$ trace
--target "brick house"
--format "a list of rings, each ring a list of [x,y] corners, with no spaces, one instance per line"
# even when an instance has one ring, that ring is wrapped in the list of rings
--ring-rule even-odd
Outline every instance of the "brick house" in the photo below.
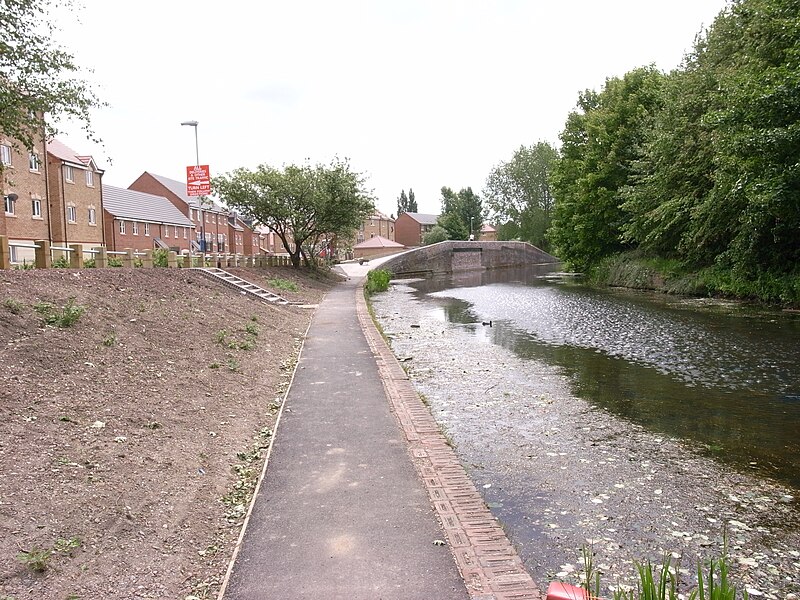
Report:
[[[395,242],[395,219],[387,216],[377,210],[365,220],[358,231],[356,237],[356,243],[360,243],[374,237],[379,236]]]
[[[47,165],[47,151],[43,132],[35,141],[35,147],[30,151],[22,147],[20,143],[0,133],[0,188],[3,192],[4,210],[0,212],[0,234],[8,237],[10,243],[29,244],[39,239],[50,240]],[[11,263],[34,262],[34,249],[9,247]]]
[[[281,254],[286,252],[282,242],[278,236],[271,230],[267,227],[262,225],[256,225],[254,231],[254,240],[257,235],[260,253],[267,254]]]
[[[395,234],[394,241],[406,246],[421,246],[425,234],[427,233],[436,225],[439,215],[425,214],[421,213],[403,212],[395,221]]]
[[[103,185],[104,206],[103,217],[105,227],[108,250],[121,251],[130,248],[137,250],[167,249],[182,253],[188,253],[194,234],[195,225],[170,202],[164,197],[112,186]]]
[[[479,241],[497,241],[497,232],[496,228],[489,224],[484,224],[481,229],[479,237]]]
[[[358,259],[362,258],[366,259],[375,258],[392,255],[406,250],[406,247],[392,240],[379,236],[374,236],[359,243],[353,247],[354,258]]]
[[[102,182],[103,171],[99,169],[91,156],[81,156],[56,139],[47,142],[47,163],[48,197],[50,220],[50,238],[53,244],[63,246],[74,244],[80,244],[87,250],[104,244]]]
[[[229,252],[236,254],[245,254],[244,233],[246,225],[239,219],[235,213],[230,213],[228,216],[228,238],[230,247]],[[251,251],[251,247],[247,249]]]
[[[232,252],[229,246],[228,210],[207,198],[187,196],[186,183],[147,172],[145,172],[131,184],[128,189],[165,197],[183,214],[195,225],[195,237],[191,244],[193,251],[204,252]]]

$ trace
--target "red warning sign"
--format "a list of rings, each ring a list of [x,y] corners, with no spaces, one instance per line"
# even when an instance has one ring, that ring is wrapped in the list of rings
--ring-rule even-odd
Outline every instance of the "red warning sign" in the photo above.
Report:
[[[208,165],[199,165],[197,166],[189,166],[186,168],[187,174],[187,195],[191,197],[194,196],[201,196],[210,195],[211,191],[210,178],[210,171]]]

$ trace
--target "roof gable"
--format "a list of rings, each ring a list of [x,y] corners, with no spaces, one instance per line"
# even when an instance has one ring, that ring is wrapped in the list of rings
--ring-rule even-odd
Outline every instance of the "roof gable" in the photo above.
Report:
[[[355,245],[353,249],[378,248],[406,248],[403,244],[398,243],[381,236],[375,236]]]
[[[401,214],[407,215],[414,220],[419,223],[423,225],[434,225],[438,222],[439,215],[428,214],[411,212],[405,212]]]

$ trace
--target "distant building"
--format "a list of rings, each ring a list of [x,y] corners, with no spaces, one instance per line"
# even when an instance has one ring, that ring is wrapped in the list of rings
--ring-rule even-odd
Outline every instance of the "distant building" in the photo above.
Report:
[[[54,245],[64,246],[72,244],[80,244],[86,250],[105,244],[102,217],[103,203],[101,179],[104,171],[100,170],[91,156],[79,156],[76,152],[57,140],[47,142],[47,162],[48,196],[50,215],[50,239]]]
[[[233,252],[229,246],[228,210],[209,199],[205,198],[188,196],[186,189],[186,183],[147,172],[145,172],[130,185],[129,189],[165,197],[183,214],[195,225],[195,238],[192,243],[193,250],[200,252],[218,252],[222,253]]]
[[[436,225],[439,215],[426,214],[420,213],[404,212],[395,220],[395,241],[406,246],[421,246],[423,241],[423,236],[427,233]]]
[[[359,243],[374,237],[379,236],[392,241],[395,241],[395,219],[380,212],[376,211],[363,222],[357,234],[356,243]]]
[[[479,236],[479,241],[497,241],[497,230],[493,226],[488,224],[484,224],[481,229]]]
[[[130,248],[137,250],[167,249],[182,253],[187,253],[194,236],[195,225],[170,202],[165,197],[107,185],[103,185],[104,203],[104,221],[106,233],[106,244],[109,250],[120,251]]]
[[[380,236],[375,236],[358,243],[353,248],[354,258],[374,258],[396,254],[405,250],[405,246],[396,242]]]

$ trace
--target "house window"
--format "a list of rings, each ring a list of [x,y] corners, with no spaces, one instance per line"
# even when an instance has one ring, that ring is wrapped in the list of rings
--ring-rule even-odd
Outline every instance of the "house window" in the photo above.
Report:
[[[96,225],[96,209],[93,207],[89,207],[88,210],[88,221],[90,225]]]
[[[18,256],[18,249],[14,246],[9,246],[10,260],[11,263],[19,263]]]
[[[188,228],[184,227],[183,230],[183,235],[184,239],[188,239]]]
[[[76,207],[73,205],[69,205],[71,206],[67,206],[67,214],[68,222],[71,223],[76,223],[77,221]]]
[[[178,228],[176,225],[174,228],[174,236],[177,240],[179,237]]]
[[[134,221],[132,224],[132,234],[138,236],[139,234],[139,223]]]
[[[11,159],[12,154],[11,153],[11,147],[4,144],[0,144],[0,164],[7,166],[9,166],[12,164]]]
[[[39,160],[38,155],[34,153],[29,153],[29,167],[30,171],[37,172],[39,171]]]
[[[65,165],[64,168],[64,178],[66,182],[70,183],[74,183],[74,172],[73,167],[69,165]]]
[[[150,236],[150,225],[149,223],[145,223],[144,226],[144,235],[146,236]]]
[[[209,223],[210,223],[210,216],[207,212],[206,214],[206,222]]]
[[[90,170],[86,170],[85,173],[85,178],[87,187],[94,187],[94,181],[93,177],[94,173]]]
[[[123,235],[126,233],[126,225],[125,221],[121,220],[119,222],[119,233]]]
[[[4,196],[5,213],[8,215],[15,215],[15,201],[9,195]]]
[[[32,198],[31,203],[32,201],[32,218],[42,218],[41,211],[41,200],[38,198]]]
[[[169,238],[169,227],[168,225],[164,225],[164,238]]]

